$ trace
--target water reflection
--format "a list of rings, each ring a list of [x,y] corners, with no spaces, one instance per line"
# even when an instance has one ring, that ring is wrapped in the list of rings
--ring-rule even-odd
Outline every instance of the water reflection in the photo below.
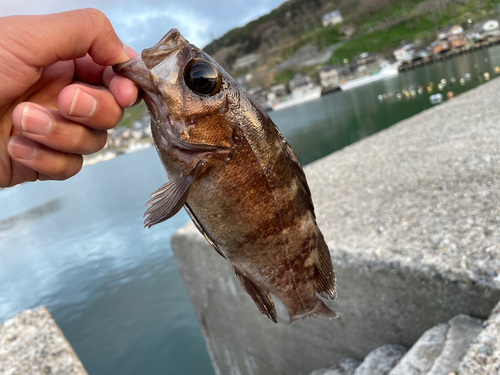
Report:
[[[42,216],[47,215],[61,209],[63,202],[63,198],[58,198],[42,204],[36,207],[23,212],[18,214],[13,215],[4,219],[0,220],[0,232],[9,230],[16,226],[27,225],[29,221],[34,220]]]

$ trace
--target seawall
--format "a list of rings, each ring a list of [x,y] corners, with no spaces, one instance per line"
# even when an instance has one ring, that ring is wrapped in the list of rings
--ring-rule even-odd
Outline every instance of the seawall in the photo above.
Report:
[[[393,126],[314,163],[305,168],[316,210],[318,223],[328,243],[338,278],[338,300],[328,303],[341,317],[333,321],[314,319],[288,326],[286,310],[277,302],[279,324],[275,324],[259,313],[253,302],[240,286],[229,263],[217,254],[190,223],[172,238],[173,248],[216,370],[220,374],[302,375],[318,368],[328,368],[344,357],[362,358],[372,350],[387,343],[411,346],[424,331],[459,314],[486,319],[500,298],[500,109],[497,94],[500,90],[500,80],[497,79]]]

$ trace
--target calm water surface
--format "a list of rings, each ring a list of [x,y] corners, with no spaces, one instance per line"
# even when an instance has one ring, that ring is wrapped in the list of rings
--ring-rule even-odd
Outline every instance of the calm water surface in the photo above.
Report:
[[[213,371],[184,284],[180,278],[170,246],[170,236],[189,220],[184,211],[166,222],[147,230],[142,228],[144,205],[150,194],[167,181],[154,149],[150,148],[85,168],[79,175],[65,182],[48,182],[28,184],[0,191],[0,323],[24,309],[45,305],[62,329],[90,374],[127,374],[212,375]],[[398,101],[395,95],[382,103],[376,96],[435,82],[435,87],[441,79],[457,78],[457,82],[442,91],[444,97],[449,89],[457,94],[475,87],[485,80],[478,75],[487,71],[494,77],[493,67],[500,66],[500,46],[401,74],[395,78],[343,92],[334,93],[318,100],[270,114],[287,138],[302,162],[306,164],[430,107],[429,95],[425,90],[423,95]],[[463,86],[457,83],[468,72],[472,78]]]

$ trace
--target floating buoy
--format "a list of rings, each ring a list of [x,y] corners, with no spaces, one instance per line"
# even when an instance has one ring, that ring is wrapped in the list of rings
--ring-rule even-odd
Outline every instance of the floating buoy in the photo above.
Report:
[[[441,92],[444,88],[444,85],[440,83],[438,86],[438,88]]]
[[[433,95],[429,97],[431,104],[437,104],[442,102],[443,98],[442,94],[438,93],[438,94]]]
[[[498,66],[494,68],[494,72],[498,74],[500,73],[500,66],[499,68]]]
[[[405,95],[406,98],[410,98],[411,95],[409,91],[405,91],[404,95]]]
[[[401,100],[402,98],[402,94],[401,93],[397,93],[397,95],[396,95],[398,100]]]
[[[489,80],[490,78],[490,74],[487,72],[486,71],[483,75],[483,76],[485,80]]]
[[[410,93],[412,97],[415,97],[416,96],[416,92],[413,88],[411,91],[410,89]]]
[[[451,91],[450,90],[447,94],[447,98],[450,99],[454,97],[454,93]]]
[[[460,80],[460,84],[462,85],[465,85],[466,81],[465,78],[461,78]]]
[[[428,93],[432,93],[433,89],[433,86],[427,86],[427,89]]]
[[[441,79],[440,83],[444,86],[446,86],[447,82],[447,80],[443,78],[444,79]]]

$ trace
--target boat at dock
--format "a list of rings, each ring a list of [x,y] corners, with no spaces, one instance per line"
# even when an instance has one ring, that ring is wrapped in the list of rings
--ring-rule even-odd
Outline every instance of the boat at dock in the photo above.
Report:
[[[276,102],[272,103],[272,109],[275,111],[286,108],[309,101],[320,98],[321,96],[322,89],[319,85],[302,90],[296,90],[292,91],[290,95],[286,96],[283,100]]]
[[[374,74],[366,76],[360,78],[342,82],[340,86],[343,91],[347,90],[380,80],[393,77],[397,75],[399,71],[398,70],[400,62],[392,64],[384,63],[381,64],[381,70]]]

